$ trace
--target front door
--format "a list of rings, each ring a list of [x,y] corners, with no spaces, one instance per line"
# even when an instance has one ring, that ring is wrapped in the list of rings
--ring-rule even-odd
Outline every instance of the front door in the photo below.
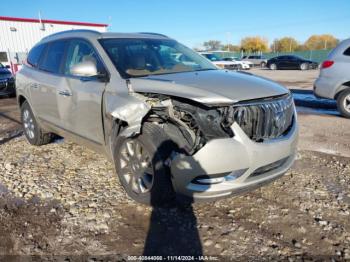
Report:
[[[103,66],[96,52],[90,43],[81,39],[72,39],[69,42],[66,54],[66,59],[64,63],[63,70],[65,77],[65,85],[58,90],[58,108],[63,124],[65,130],[84,139],[97,144],[104,144],[104,139],[102,113],[102,98],[106,83],[101,81],[96,77],[80,77],[75,75],[71,72],[71,68],[75,65],[87,60],[93,61],[100,72],[104,70]]]

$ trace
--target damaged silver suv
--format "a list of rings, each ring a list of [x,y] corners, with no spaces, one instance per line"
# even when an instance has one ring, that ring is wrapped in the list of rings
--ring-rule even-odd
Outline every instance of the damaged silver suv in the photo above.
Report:
[[[16,76],[17,97],[26,138],[33,145],[48,144],[56,134],[76,141],[106,155],[114,164],[121,183],[130,197],[141,203],[156,205],[169,202],[176,196],[185,196],[193,200],[211,200],[250,190],[275,179],[285,173],[294,161],[298,136],[295,107],[290,93],[280,85],[262,78],[244,73],[221,70],[205,58],[174,40],[163,35],[150,33],[104,33],[82,30],[74,30],[55,34],[45,38],[29,51],[27,62]]]

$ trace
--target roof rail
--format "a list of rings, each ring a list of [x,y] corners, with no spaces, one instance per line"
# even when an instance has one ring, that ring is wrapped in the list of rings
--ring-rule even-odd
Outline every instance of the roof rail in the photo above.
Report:
[[[153,35],[162,36],[168,38],[169,38],[169,37],[163,34],[158,33],[146,32],[139,32],[140,34],[144,34]]]
[[[79,32],[88,32],[98,34],[98,35],[102,33],[101,32],[93,30],[85,29],[73,29],[71,30],[67,30],[51,34],[42,38],[42,40],[47,39],[53,36],[61,35],[62,34],[74,32],[74,33]]]

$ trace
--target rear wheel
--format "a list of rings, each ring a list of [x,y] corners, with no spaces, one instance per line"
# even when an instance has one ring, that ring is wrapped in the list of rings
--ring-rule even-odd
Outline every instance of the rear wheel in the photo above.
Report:
[[[276,70],[277,69],[277,65],[273,63],[269,65],[270,70]]]
[[[21,109],[21,119],[24,131],[24,133],[27,139],[30,144],[39,146],[42,145],[50,143],[53,137],[53,134],[45,132],[38,124],[30,107],[28,102],[26,101],[22,104]]]
[[[261,62],[260,66],[261,68],[265,68],[266,66],[266,62]]]
[[[171,180],[170,169],[166,163],[172,152],[177,149],[175,143],[171,141],[162,128],[154,124],[146,123],[142,129],[142,134],[134,138],[117,138],[114,148],[114,158],[116,171],[122,185],[129,196],[136,201],[147,205],[160,206],[171,203],[175,198],[175,194]]]
[[[339,95],[337,99],[337,103],[338,109],[343,116],[347,118],[350,118],[350,89],[349,89],[342,91]]]

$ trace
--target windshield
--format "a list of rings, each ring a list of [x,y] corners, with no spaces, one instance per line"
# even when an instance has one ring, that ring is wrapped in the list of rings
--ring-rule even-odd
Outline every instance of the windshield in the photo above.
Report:
[[[203,54],[203,56],[204,56],[211,61],[222,61],[222,59],[218,56],[214,54]]]
[[[184,46],[173,40],[151,39],[122,39],[113,38],[109,39],[103,39],[99,41],[123,78],[136,77],[176,73],[209,70],[216,70],[217,68],[204,58],[192,50]]]

